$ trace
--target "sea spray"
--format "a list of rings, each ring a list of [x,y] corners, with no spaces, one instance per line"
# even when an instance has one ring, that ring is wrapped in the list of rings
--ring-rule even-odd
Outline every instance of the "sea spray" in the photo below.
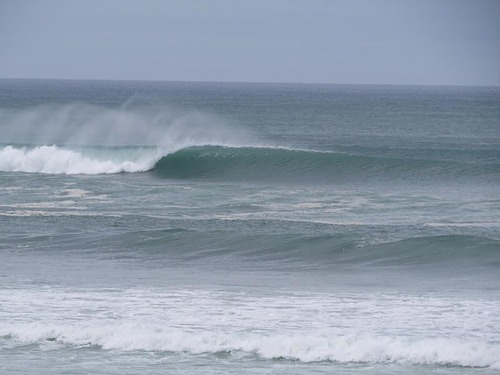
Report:
[[[82,103],[50,104],[37,106],[11,109],[0,109],[0,126],[2,130],[1,144],[61,145],[120,146],[134,145],[145,146],[157,146],[170,151],[189,146],[210,144],[227,145],[225,144],[238,145],[248,144],[253,140],[251,132],[236,124],[230,123],[219,116],[205,112],[191,109],[174,107],[167,104],[132,106],[113,108]]]
[[[0,109],[0,125],[3,132],[0,147],[0,170],[55,174],[103,174],[125,172],[138,172],[150,170],[161,157],[186,147],[201,145],[228,145],[237,146],[253,142],[249,132],[240,127],[229,124],[220,117],[199,111],[156,105],[133,107],[126,105],[116,108],[110,108],[82,103],[71,104],[50,104],[26,108]]]

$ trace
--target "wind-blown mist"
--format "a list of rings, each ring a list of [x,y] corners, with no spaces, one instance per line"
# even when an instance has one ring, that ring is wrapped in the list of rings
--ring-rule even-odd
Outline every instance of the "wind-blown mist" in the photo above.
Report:
[[[167,106],[153,105],[114,109],[88,104],[55,104],[18,109],[0,110],[2,141],[0,145],[0,170],[49,173],[84,174],[94,174],[143,171],[151,169],[161,157],[186,147],[207,145],[238,146],[252,143],[252,137],[249,132],[239,127],[230,125],[220,117],[206,113]]]

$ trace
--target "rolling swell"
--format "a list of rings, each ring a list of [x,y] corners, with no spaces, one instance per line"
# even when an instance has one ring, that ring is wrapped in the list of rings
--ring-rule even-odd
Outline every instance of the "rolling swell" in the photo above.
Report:
[[[437,235],[409,238],[389,242],[365,244],[355,235],[338,233],[310,235],[296,234],[246,234],[224,231],[213,231],[201,232],[194,230],[174,229],[135,231],[113,235],[104,240],[100,239],[99,254],[111,248],[114,258],[128,257],[137,257],[142,260],[146,253],[148,259],[154,258],[156,262],[181,265],[201,263],[205,266],[231,263],[235,267],[264,269],[264,267],[299,270],[303,267],[311,268],[362,267],[404,267],[428,268],[435,265],[439,271],[447,266],[460,268],[463,266],[468,269],[472,266],[489,267],[497,270],[500,266],[500,240],[491,238],[468,235]],[[128,249],[122,253],[118,249]]]
[[[494,178],[498,167],[494,165],[473,165],[465,163],[390,157],[380,157],[282,148],[252,147],[197,146],[182,149],[161,158],[154,167],[154,174],[168,178],[187,179],[230,180],[317,183],[362,181],[368,179],[401,178],[405,179],[444,178],[471,177],[481,175]]]

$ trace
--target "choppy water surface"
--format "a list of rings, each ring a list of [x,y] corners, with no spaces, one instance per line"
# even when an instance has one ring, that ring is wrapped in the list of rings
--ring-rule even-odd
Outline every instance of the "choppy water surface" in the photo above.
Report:
[[[190,373],[362,373],[377,374],[474,373],[495,374],[500,367],[500,91],[495,88],[352,86],[134,82],[0,80],[0,330],[0,369],[2,373]]]

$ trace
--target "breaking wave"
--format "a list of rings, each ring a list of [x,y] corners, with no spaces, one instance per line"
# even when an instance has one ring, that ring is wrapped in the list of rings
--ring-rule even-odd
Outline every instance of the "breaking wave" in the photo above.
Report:
[[[15,171],[33,173],[60,174],[103,174],[125,172],[138,172],[150,169],[155,160],[154,152],[149,151],[137,156],[128,158],[128,160],[120,160],[119,155],[103,155],[99,156],[91,155],[85,155],[85,153],[53,145],[49,146],[48,145],[35,147],[19,147],[7,146],[0,150],[0,171]]]
[[[50,145],[34,146],[4,145],[0,150],[0,171],[57,174],[100,174],[153,171],[155,175],[163,178],[178,179],[233,180],[270,182],[329,183],[359,181],[370,179],[384,180],[411,179],[448,179],[480,177],[486,181],[496,179],[498,175],[495,165],[472,165],[464,163],[402,158],[391,158],[275,147],[215,145],[182,145],[178,148],[158,146],[127,146],[113,147],[91,146],[64,146]]]
[[[112,324],[62,325],[35,323],[1,324],[0,329],[0,337],[4,339],[12,339],[24,344],[35,344],[54,343],[72,346],[77,348],[96,347],[106,350],[133,351],[147,351],[192,354],[215,354],[222,353],[257,356],[263,359],[293,360],[307,363],[315,362],[353,363],[435,365],[465,367],[478,367],[500,369],[500,345],[481,341],[461,341],[454,339],[398,337],[348,334],[342,335],[327,332],[295,333],[288,332],[278,333],[228,332],[222,331],[192,331],[141,322],[122,322]]]
[[[379,180],[388,179],[470,179],[480,176],[482,181],[497,183],[500,164],[493,153],[482,164],[459,159],[444,161],[436,151],[425,158],[419,158],[402,150],[387,154],[384,150],[362,150],[350,153],[290,148],[260,140],[249,131],[209,113],[158,105],[146,105],[127,103],[117,109],[80,103],[46,105],[24,108],[0,109],[0,128],[2,132],[2,143],[0,147],[0,171],[57,174],[97,174],[154,171],[155,175],[165,178],[188,179],[306,182],[321,183],[360,181],[372,178]]]
[[[0,147],[0,171],[10,172],[14,171],[34,173],[61,174],[99,174],[146,171],[154,168],[156,162],[166,155],[187,147],[206,145],[240,146],[246,144],[253,138],[249,132],[224,120],[213,114],[162,105],[137,105],[126,103],[117,109],[81,103],[73,104],[52,104],[23,108],[0,109],[0,128],[2,135]]]

